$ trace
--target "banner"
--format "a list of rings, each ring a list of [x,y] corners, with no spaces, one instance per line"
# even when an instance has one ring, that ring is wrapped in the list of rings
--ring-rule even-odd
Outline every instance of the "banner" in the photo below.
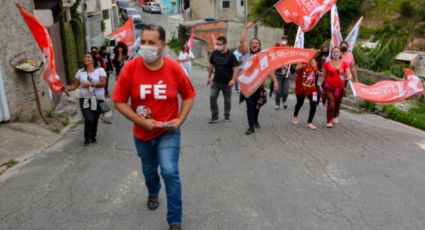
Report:
[[[28,12],[23,8],[17,4],[16,5],[22,15],[42,52],[45,58],[46,62],[46,68],[44,72],[43,77],[44,81],[46,82],[53,93],[61,93],[64,87],[64,86],[56,72],[55,56],[52,43],[49,35],[47,30],[37,18]]]
[[[304,48],[304,33],[299,26],[298,29],[295,40],[294,45],[295,48]]]
[[[264,50],[249,58],[249,59],[241,70],[237,79],[241,91],[245,97],[251,96],[263,83],[271,72],[283,66],[299,63],[309,63],[310,61],[315,55],[317,51],[312,49],[305,49],[295,48],[284,46],[286,47],[275,47]]]
[[[350,52],[354,49],[356,41],[358,36],[361,23],[362,23],[363,17],[361,17],[357,22],[351,31],[346,38],[345,41],[347,41],[349,45],[349,47],[348,51]]]
[[[331,12],[331,31],[332,35],[331,39],[330,50],[331,50],[335,47],[339,47],[341,42],[342,42],[342,38],[340,24],[339,16],[338,11],[336,4],[332,7]]]
[[[414,95],[419,94],[424,92],[423,83],[413,70],[407,68],[404,69],[407,80],[399,81],[388,81],[390,80],[381,81],[371,86],[364,85],[358,82],[350,82],[350,83],[354,96],[358,97],[362,99],[380,104],[387,104],[402,101]]]
[[[274,5],[274,6],[278,12],[287,24],[293,22],[300,26],[303,32],[307,32],[313,29],[319,21],[321,17],[329,11],[336,2],[336,0],[281,0]]]
[[[129,18],[125,24],[123,26],[112,32],[111,37],[117,42],[115,43],[121,42],[125,43],[128,46],[129,50],[129,52],[136,39],[135,38],[135,33],[133,25],[133,22],[131,17],[129,17]]]
[[[192,28],[191,34],[189,40],[187,44],[189,47],[189,49],[192,49],[194,44],[194,31]]]

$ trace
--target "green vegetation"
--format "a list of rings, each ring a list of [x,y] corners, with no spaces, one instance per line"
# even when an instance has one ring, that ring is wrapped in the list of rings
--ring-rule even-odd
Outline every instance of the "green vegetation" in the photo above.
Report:
[[[384,116],[393,120],[412,126],[420,129],[425,130],[425,100],[423,99],[414,105],[407,111],[400,109],[393,105],[385,105],[384,108],[383,113],[384,111]]]
[[[9,160],[9,161],[2,164],[1,166],[6,166],[7,168],[11,168],[12,167],[18,163],[19,162],[13,159],[11,160]]]
[[[167,44],[170,49],[177,55],[178,55],[182,48],[183,44],[183,43],[178,41],[174,36],[168,43],[169,44]]]

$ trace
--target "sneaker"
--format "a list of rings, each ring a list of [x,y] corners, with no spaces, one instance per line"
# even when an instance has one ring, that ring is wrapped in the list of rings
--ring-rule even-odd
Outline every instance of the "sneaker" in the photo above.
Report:
[[[169,230],[182,230],[181,224],[171,224]]]
[[[224,120],[226,122],[230,121],[230,117],[225,117]]]
[[[284,103],[283,106],[284,109],[286,110],[288,107],[286,103]]]
[[[239,94],[240,92],[240,90],[235,90],[235,92]]]
[[[85,140],[83,145],[86,146],[88,146],[90,144],[90,140]]]
[[[148,209],[152,211],[157,209],[159,206],[159,201],[158,196],[149,196],[148,198],[147,205]]]
[[[246,135],[250,135],[254,133],[255,129],[254,131],[254,127],[253,129],[252,127],[248,129],[245,133]]]
[[[210,124],[218,122],[218,118],[211,118],[209,121]]]
[[[280,105],[276,105],[275,108],[275,110],[279,110],[280,109]]]
[[[91,143],[96,144],[97,143],[97,139],[95,138],[94,138],[90,140]]]
[[[261,127],[259,123],[257,121],[254,125],[255,128],[257,129],[261,129]]]

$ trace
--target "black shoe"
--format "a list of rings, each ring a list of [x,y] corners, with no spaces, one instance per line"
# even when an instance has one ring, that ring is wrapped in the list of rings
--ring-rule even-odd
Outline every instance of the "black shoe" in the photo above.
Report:
[[[250,135],[254,133],[254,129],[255,128],[251,127],[245,132],[246,135]]]
[[[286,103],[283,105],[283,108],[286,110],[288,107]]]
[[[169,230],[182,230],[181,224],[171,224]]]
[[[261,127],[259,123],[257,121],[254,125],[255,128],[257,129],[261,129]]]
[[[230,117],[225,117],[224,120],[226,122],[230,121]]]
[[[84,146],[88,146],[90,143],[90,141],[89,140],[85,140],[84,142]]]
[[[211,118],[209,121],[210,125],[211,124],[218,122],[218,118]]]
[[[97,140],[98,139],[94,138],[93,139],[92,138],[90,142],[94,144],[98,143],[97,142]]]
[[[159,200],[157,196],[149,196],[148,198],[147,205],[148,209],[152,211],[157,209],[159,206]]]

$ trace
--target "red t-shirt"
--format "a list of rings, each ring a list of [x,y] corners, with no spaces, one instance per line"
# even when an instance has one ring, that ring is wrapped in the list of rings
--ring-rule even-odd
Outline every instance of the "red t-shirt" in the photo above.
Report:
[[[183,101],[195,97],[196,93],[189,79],[181,66],[176,62],[164,56],[164,64],[159,70],[153,71],[146,68],[141,57],[137,57],[128,62],[121,71],[113,93],[112,99],[114,102],[127,103],[129,98],[131,99],[131,107],[136,113],[136,108],[141,105],[150,108],[152,114],[152,118],[157,121],[167,122],[178,117],[179,110],[178,95],[179,93]],[[161,128],[154,129],[153,131],[147,131],[134,123],[133,132],[136,137],[144,141],[152,140],[167,131]]]
[[[334,68],[331,61],[325,63],[323,67],[327,72],[325,86],[326,87],[335,89],[340,88],[344,88],[345,81],[346,71],[349,67],[349,66],[346,62],[342,61],[339,69]]]
[[[307,65],[301,69],[297,72],[297,74],[295,82],[295,93],[298,95],[303,95],[308,96],[312,94],[313,92],[317,92],[316,88],[317,76],[317,66],[313,67],[311,65]]]

